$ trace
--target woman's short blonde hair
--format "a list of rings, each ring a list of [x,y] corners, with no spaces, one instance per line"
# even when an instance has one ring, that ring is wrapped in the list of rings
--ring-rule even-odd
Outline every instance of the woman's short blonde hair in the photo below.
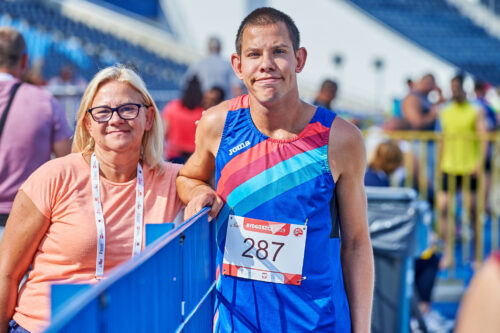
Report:
[[[100,70],[89,83],[85,91],[78,111],[75,132],[72,149],[73,152],[89,153],[93,152],[95,143],[88,131],[84,122],[85,117],[90,117],[87,111],[91,106],[96,95],[101,86],[106,83],[112,81],[125,82],[140,93],[143,99],[142,103],[148,106],[152,106],[154,110],[154,117],[152,126],[150,130],[145,132],[142,141],[142,146],[141,157],[143,161],[151,169],[157,169],[162,172],[163,148],[163,144],[164,140],[160,114],[156,105],[148,91],[144,82],[138,74],[133,70],[123,65],[115,65]]]

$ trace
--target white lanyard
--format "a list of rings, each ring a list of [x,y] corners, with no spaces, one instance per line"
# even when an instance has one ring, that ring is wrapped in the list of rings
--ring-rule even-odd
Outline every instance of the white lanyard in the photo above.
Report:
[[[93,152],[91,159],[91,179],[94,209],[97,232],[97,246],[96,269],[95,278],[103,278],[105,248],[105,228],[103,212],[100,196],[99,163]],[[134,239],[132,258],[141,252],[142,237],[143,215],[144,187],[144,181],[142,168],[139,162],[138,164],[137,171],[136,196],[135,212]]]

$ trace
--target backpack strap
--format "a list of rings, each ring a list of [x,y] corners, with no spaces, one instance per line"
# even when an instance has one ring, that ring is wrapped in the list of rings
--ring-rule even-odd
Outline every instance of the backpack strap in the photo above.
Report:
[[[8,102],[5,108],[1,118],[0,121],[0,139],[3,132],[3,130],[7,117],[9,111],[11,107],[11,105],[18,89],[22,83],[23,82],[17,82],[12,88]]]

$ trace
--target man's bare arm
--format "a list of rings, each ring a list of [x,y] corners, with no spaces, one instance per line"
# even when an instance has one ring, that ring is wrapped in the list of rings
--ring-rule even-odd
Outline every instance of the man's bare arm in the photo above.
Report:
[[[229,108],[229,102],[224,102],[206,111],[199,122],[196,132],[196,146],[195,151],[180,171],[176,181],[177,189],[181,200],[187,205],[185,209],[185,219],[189,218],[206,206],[211,206],[210,218],[215,218],[224,203],[209,185],[209,183],[214,174],[215,168],[215,157],[218,149],[222,134],[227,111]]]
[[[435,108],[432,108],[429,113],[425,114],[422,113],[422,107],[418,97],[414,95],[410,95],[405,98],[402,103],[402,111],[405,121],[406,119],[412,128],[420,129],[425,127],[431,124],[435,121],[437,114]]]
[[[344,281],[350,309],[352,325],[352,332],[369,332],[370,328],[374,281],[374,271],[373,254],[368,230],[366,194],[364,188],[364,175],[366,164],[364,147],[361,133],[353,126],[342,119],[336,119],[331,129],[328,150],[329,161],[333,176],[336,181],[336,193],[338,201],[341,224],[341,259]]]

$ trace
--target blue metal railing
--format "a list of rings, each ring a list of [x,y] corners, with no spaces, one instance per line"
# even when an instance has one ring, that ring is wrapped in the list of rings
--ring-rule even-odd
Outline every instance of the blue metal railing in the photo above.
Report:
[[[207,218],[208,209],[206,208],[195,216],[158,239],[145,249],[140,255],[119,267],[104,281],[77,294],[63,305],[62,309],[53,317],[52,323],[46,332],[195,332],[211,331],[214,298],[213,294],[214,284],[215,250],[214,223],[208,223]]]

